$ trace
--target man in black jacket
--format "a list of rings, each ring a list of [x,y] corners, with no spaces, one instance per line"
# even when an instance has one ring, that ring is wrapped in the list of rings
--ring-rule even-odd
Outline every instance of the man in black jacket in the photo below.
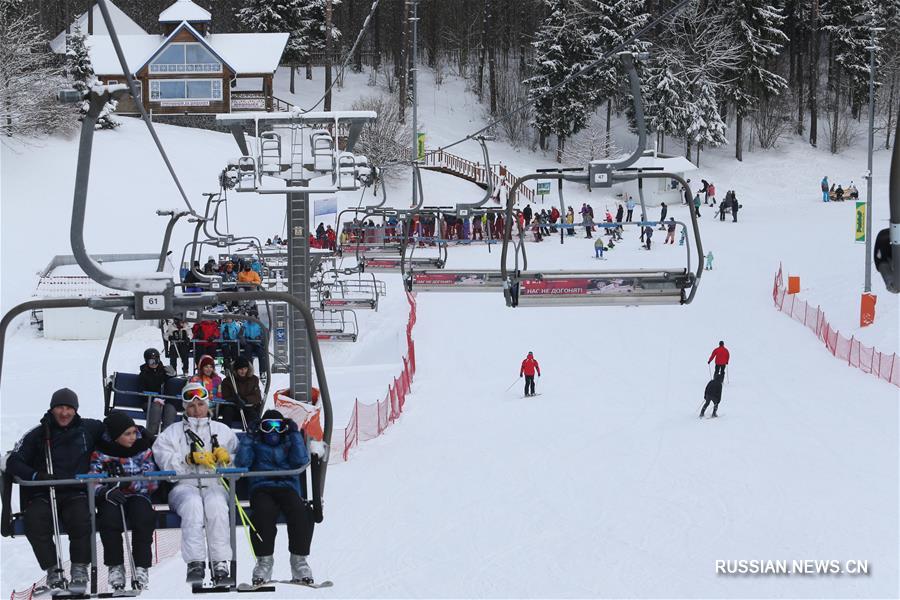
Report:
[[[717,417],[717,410],[721,399],[723,374],[717,374],[706,386],[704,394],[705,403],[701,409],[699,417],[702,418],[709,403],[712,402],[713,406],[712,417]]]
[[[73,479],[75,475],[89,472],[91,454],[104,429],[103,422],[92,419],[82,419],[78,414],[78,396],[69,388],[61,388],[52,395],[49,409],[37,426],[27,433],[16,445],[7,460],[7,472],[24,480],[41,481],[61,479]],[[85,486],[58,486],[56,490],[58,516],[69,536],[71,568],[71,589],[86,586],[90,559],[90,520]],[[47,572],[47,584],[51,587],[60,587],[63,582],[63,574],[57,560],[49,487],[23,487],[23,507],[26,536],[42,569]],[[47,459],[48,445],[53,468],[48,468]]]

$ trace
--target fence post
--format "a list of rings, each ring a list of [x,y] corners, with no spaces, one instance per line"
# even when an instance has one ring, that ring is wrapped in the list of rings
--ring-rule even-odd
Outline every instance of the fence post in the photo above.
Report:
[[[856,336],[851,336],[851,338],[849,342],[848,357],[848,366],[853,366],[852,363],[853,346],[854,338]]]

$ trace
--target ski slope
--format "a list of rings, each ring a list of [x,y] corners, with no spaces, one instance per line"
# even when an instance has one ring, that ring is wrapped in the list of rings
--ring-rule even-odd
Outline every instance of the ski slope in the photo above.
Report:
[[[864,248],[852,241],[853,206],[818,202],[818,181],[826,172],[833,181],[860,180],[866,157],[860,147],[835,156],[788,139],[780,149],[733,161],[731,147],[704,153],[699,177],[715,182],[720,194],[735,188],[743,206],[738,223],[713,221],[711,211],[701,206],[703,246],[715,254],[714,271],[704,272],[695,302],[685,307],[537,308],[508,310],[499,294],[418,294],[417,375],[402,418],[381,437],[366,443],[329,471],[325,522],[317,527],[310,563],[318,579],[335,581],[335,588],[315,590],[281,586],[272,597],[675,597],[882,598],[898,596],[899,389],[836,361],[807,330],[772,308],[771,285],[779,263],[802,278],[804,298],[821,306],[835,327],[889,353],[898,350],[897,296],[888,296],[876,273],[877,323],[861,331],[857,326]],[[29,296],[34,272],[67,248],[76,141],[52,139],[2,151],[2,309]],[[128,119],[120,131],[98,134],[88,217],[90,252],[148,252],[157,249],[164,223],[153,226],[153,209],[179,203],[141,124]],[[101,414],[100,370],[103,342],[44,341],[22,326],[9,339],[0,398],[0,444],[5,451],[43,414],[51,391],[66,384],[80,394],[84,416]],[[327,347],[326,360],[339,428],[346,421],[354,397],[370,402],[381,397],[401,355],[406,306],[398,276],[378,276],[388,281],[389,295],[378,314],[361,314],[359,344]],[[659,232],[649,253],[638,247],[637,233],[626,230],[625,240],[599,264],[581,229],[578,238],[527,244],[530,267],[553,269],[683,264],[684,247],[664,247]],[[193,200],[213,188],[219,169],[236,151],[229,136],[174,127],[157,126]],[[451,141],[480,122],[462,82],[451,78],[437,91],[424,78],[421,109],[432,146]],[[715,560],[868,559],[869,576],[724,576],[715,574]],[[232,230],[268,237],[282,229],[283,205],[277,201],[241,193],[229,205]],[[718,420],[696,419],[709,370],[702,364],[720,338],[733,353]],[[6,596],[41,576],[25,539],[0,541],[0,592]],[[177,556],[152,569],[150,598],[187,598],[183,563]],[[158,332],[144,327],[117,340],[110,369],[134,369],[144,348],[159,343]],[[424,175],[426,197],[445,205],[478,197],[477,187],[429,172]],[[450,247],[448,267],[498,267],[499,248]],[[516,176],[553,160],[492,142],[492,160],[502,160]],[[531,349],[542,366],[537,398],[523,399],[518,364]],[[887,152],[875,156],[875,231],[886,220]],[[364,75],[351,76],[335,99],[337,109],[368,92]],[[598,215],[612,198],[566,187],[566,205],[590,202]],[[286,536],[282,529],[276,545],[276,577],[288,576]],[[241,533],[238,542],[240,579],[248,579],[251,557]],[[400,180],[389,191],[398,204],[409,198],[408,182]],[[190,234],[186,226],[175,231],[177,252]],[[340,205],[357,205],[359,194],[346,194]],[[686,208],[678,206],[669,215],[687,221]]]

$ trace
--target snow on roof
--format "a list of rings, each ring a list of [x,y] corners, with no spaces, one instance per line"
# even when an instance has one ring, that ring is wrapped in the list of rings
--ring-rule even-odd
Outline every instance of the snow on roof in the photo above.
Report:
[[[207,22],[211,21],[211,13],[196,4],[190,0],[179,0],[164,10],[159,16],[159,22],[164,23],[187,21],[190,22]]]
[[[196,35],[212,48],[237,74],[254,73],[271,73],[276,70],[288,38],[288,33],[245,33],[243,34],[215,34],[204,36]],[[168,38],[159,35],[122,35],[119,39],[130,69],[137,72],[154,54]],[[113,46],[108,36],[89,36],[87,43],[94,72],[100,75],[114,75],[122,72]]]
[[[89,36],[86,42],[89,52],[92,66],[95,73],[99,75],[123,75],[122,70],[115,52],[110,36]],[[162,36],[144,34],[146,35],[123,35],[118,38],[128,65],[130,69],[136,69],[143,64],[159,47],[162,42]]]
[[[111,1],[107,0],[110,16],[117,34],[122,35],[128,35],[147,34],[147,32],[143,29]],[[92,9],[93,13],[93,35],[108,36],[108,31],[99,6],[95,4]],[[62,54],[66,52],[66,31],[64,30],[49,43],[53,53]],[[78,16],[72,24],[72,31],[76,24],[84,34],[88,34],[88,13],[84,12]]]
[[[277,68],[289,37],[289,33],[222,33],[208,35],[205,40],[239,73],[273,73]]]
[[[633,164],[628,167],[627,170],[635,170],[640,168],[647,169],[653,168],[657,170],[661,169],[668,172],[681,173],[697,170],[697,167],[683,156],[676,156],[668,157],[648,155],[644,155]]]

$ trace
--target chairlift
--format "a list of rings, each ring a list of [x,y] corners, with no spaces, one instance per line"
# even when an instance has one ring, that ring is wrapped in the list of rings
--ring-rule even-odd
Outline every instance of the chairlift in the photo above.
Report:
[[[260,173],[263,175],[278,175],[290,167],[282,163],[282,148],[281,137],[276,131],[267,131],[260,134],[259,149],[259,161]]]
[[[325,129],[316,129],[310,135],[311,163],[307,165],[312,171],[321,172],[333,172],[335,169],[335,141],[331,134]]]
[[[318,339],[326,341],[356,342],[358,338],[358,321],[355,311],[350,309],[323,309],[313,309]]]
[[[889,227],[881,230],[877,235],[873,245],[873,260],[877,271],[882,275],[887,291],[891,293],[900,293],[900,246],[900,147],[897,142],[900,131],[900,119],[895,125],[894,146],[892,152],[889,185]],[[868,219],[873,218],[868,214]]]

